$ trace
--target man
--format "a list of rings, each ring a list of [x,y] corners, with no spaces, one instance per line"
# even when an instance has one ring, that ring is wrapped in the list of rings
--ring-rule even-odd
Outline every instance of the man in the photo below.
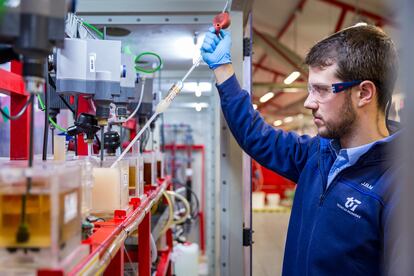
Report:
[[[395,242],[389,235],[392,217],[398,200],[391,181],[395,172],[391,166],[389,148],[398,140],[398,133],[392,134],[387,127],[386,115],[396,80],[397,58],[395,46],[389,37],[378,28],[366,25],[357,25],[334,34],[318,43],[310,49],[305,61],[309,67],[308,94],[304,106],[312,111],[318,132],[316,137],[303,136],[273,128],[265,123],[257,111],[253,110],[249,94],[240,88],[233,70],[230,53],[231,41],[229,33],[222,31],[218,37],[212,28],[207,34],[201,50],[203,59],[215,73],[223,113],[233,134],[241,147],[262,165],[297,183],[297,187],[288,230],[282,275],[380,275],[390,268],[386,254],[395,252]]]

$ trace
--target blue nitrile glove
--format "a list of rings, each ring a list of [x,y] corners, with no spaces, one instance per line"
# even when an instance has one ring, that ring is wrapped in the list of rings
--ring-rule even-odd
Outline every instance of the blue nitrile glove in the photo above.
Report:
[[[216,35],[214,27],[210,27],[208,32],[207,32],[201,48],[201,55],[203,59],[209,67],[209,68],[214,70],[221,65],[231,63],[231,55],[230,51],[231,47],[231,38],[230,33],[224,30],[220,30],[220,37]]]

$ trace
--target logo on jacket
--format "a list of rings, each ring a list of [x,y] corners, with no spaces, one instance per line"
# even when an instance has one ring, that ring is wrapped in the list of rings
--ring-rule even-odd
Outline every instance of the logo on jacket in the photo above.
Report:
[[[371,190],[373,189],[373,185],[372,185],[367,182],[362,182],[361,185]]]
[[[353,198],[354,197],[348,197],[346,203],[345,202],[345,207],[351,210],[351,211],[355,211],[355,210],[361,203],[362,202],[358,200]]]
[[[362,217],[354,212],[357,208],[362,202],[359,200],[353,197],[349,197],[346,199],[345,206],[341,205],[342,204],[337,203],[337,207],[351,215],[357,218],[358,218]]]

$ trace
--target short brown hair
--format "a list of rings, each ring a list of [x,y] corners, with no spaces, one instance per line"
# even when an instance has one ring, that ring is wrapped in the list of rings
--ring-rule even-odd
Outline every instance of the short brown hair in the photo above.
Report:
[[[325,67],[337,63],[338,68],[335,76],[343,81],[366,80],[372,81],[376,86],[378,93],[378,105],[380,110],[384,111],[389,100],[391,99],[396,80],[398,68],[398,61],[397,52],[394,44],[390,37],[385,34],[380,28],[370,25],[357,25],[340,31],[322,40],[312,47],[306,57],[305,64],[311,67]]]

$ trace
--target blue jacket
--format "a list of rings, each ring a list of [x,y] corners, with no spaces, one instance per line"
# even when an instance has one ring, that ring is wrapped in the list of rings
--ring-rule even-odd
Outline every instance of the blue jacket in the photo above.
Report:
[[[235,138],[243,150],[262,165],[297,183],[297,187],[291,214],[284,256],[283,275],[353,275],[378,275],[387,274],[385,269],[389,269],[388,259],[386,254],[393,254],[396,241],[389,234],[398,194],[393,188],[390,180],[396,171],[390,164],[389,145],[399,138],[389,142],[376,144],[353,165],[337,175],[330,186],[326,190],[327,176],[336,156],[329,146],[329,140],[321,137],[298,136],[297,134],[276,129],[266,124],[257,111],[253,110],[249,94],[240,88],[235,75],[218,86],[223,114]]]

